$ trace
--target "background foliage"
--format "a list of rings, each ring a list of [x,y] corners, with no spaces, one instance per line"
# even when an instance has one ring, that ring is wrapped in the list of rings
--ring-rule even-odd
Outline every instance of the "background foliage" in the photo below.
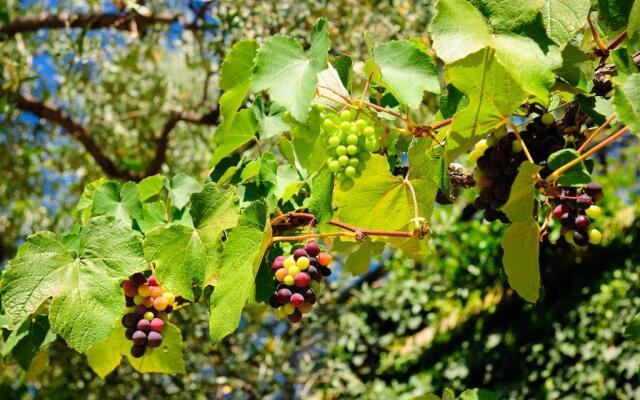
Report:
[[[203,304],[185,308],[172,319],[183,333],[186,375],[140,374],[125,363],[103,381],[87,367],[86,358],[68,349],[64,342],[48,336],[38,339],[53,342],[49,351],[30,355],[9,349],[9,329],[4,329],[3,359],[9,351],[24,355],[1,369],[0,397],[13,398],[211,398],[264,398],[315,397],[411,398],[451,387],[457,392],[473,387],[488,388],[503,398],[637,398],[640,346],[623,337],[624,328],[640,310],[638,291],[640,223],[637,218],[640,154],[637,138],[629,138],[624,144],[601,155],[596,166],[597,179],[606,189],[605,245],[582,254],[565,245],[543,244],[541,264],[545,291],[543,302],[535,306],[523,303],[507,286],[499,263],[501,228],[482,222],[471,206],[473,194],[460,192],[454,206],[437,207],[431,223],[435,230],[431,255],[417,264],[390,250],[372,260],[371,270],[358,278],[343,272],[332,282],[309,322],[297,327],[273,319],[265,305],[250,305],[238,331],[216,347],[209,345],[208,311]],[[359,2],[338,0],[309,2],[214,2],[210,12],[199,14],[203,4],[160,1],[146,4],[153,11],[182,15],[180,23],[159,24],[141,30],[45,30],[0,43],[2,94],[0,98],[0,167],[0,260],[9,260],[30,232],[46,229],[61,232],[70,226],[72,211],[86,184],[102,176],[139,179],[151,172],[204,174],[218,145],[212,138],[219,119],[217,100],[220,62],[232,44],[243,38],[262,38],[281,31],[306,42],[318,16],[331,21],[332,54],[349,53],[357,60],[364,60],[368,42],[423,36],[434,11],[430,1]],[[47,1],[8,2],[0,14],[11,19],[40,12],[114,12],[119,3],[91,1],[63,4]],[[505,15],[492,21],[492,36],[513,28],[508,7]],[[73,116],[82,128],[63,129],[68,120],[46,118],[51,108]],[[96,142],[92,148],[82,141],[83,134]],[[25,329],[38,330],[37,320]],[[560,28],[554,39],[564,40]]]

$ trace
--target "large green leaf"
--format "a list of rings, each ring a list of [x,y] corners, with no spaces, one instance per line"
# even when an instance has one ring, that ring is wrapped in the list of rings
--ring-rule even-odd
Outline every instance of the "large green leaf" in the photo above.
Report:
[[[486,49],[448,66],[447,72],[453,84],[469,97],[469,106],[454,115],[450,135],[447,141],[447,158],[451,160],[468,150],[489,131],[505,124],[510,117],[513,110],[526,98],[526,94],[522,89],[496,60],[492,55],[493,51]]]
[[[127,182],[121,186],[118,182],[110,181],[101,185],[97,188],[93,197],[93,214],[98,215],[105,215],[114,217],[118,219],[128,220],[141,217],[142,213],[138,185],[133,182]]]
[[[501,209],[509,218],[512,223],[524,222],[532,219],[535,196],[535,186],[537,182],[537,174],[541,169],[541,167],[528,161],[524,161],[520,166],[515,180],[512,186],[508,201]]]
[[[328,24],[326,20],[322,19],[317,22],[312,33],[311,42],[311,47],[306,55],[300,44],[293,38],[280,35],[269,38],[259,49],[256,59],[256,67],[254,77],[254,91],[268,90],[272,100],[284,106],[292,115],[296,119],[302,122],[306,121],[308,111],[315,93],[317,81],[317,75],[327,67],[329,45],[328,32]]]
[[[49,317],[52,331],[63,337],[71,347],[84,352],[96,342],[106,339],[125,309],[123,293],[118,284],[132,273],[146,269],[146,262],[142,256],[141,235],[130,228],[129,224],[106,217],[98,217],[91,220],[80,232],[80,246],[77,252],[69,251],[51,232],[40,232],[28,238],[15,259],[11,260],[3,277],[1,290],[3,309],[15,320],[22,320],[32,313],[47,299],[53,298],[49,311]]]
[[[630,14],[627,28],[629,39],[636,48],[640,45],[640,1],[635,0]]]
[[[620,120],[627,125],[634,134],[640,135],[640,73],[627,76],[623,76],[617,79],[614,95],[614,104]]]
[[[226,133],[232,126],[238,109],[241,105],[251,86],[253,70],[255,65],[254,61],[257,50],[257,44],[255,40],[249,39],[245,39],[235,44],[225,58],[221,66],[220,79],[219,86],[224,92],[219,101],[221,114],[223,118],[223,123],[218,129],[219,132]]]
[[[175,223],[168,226],[154,229],[147,233],[143,245],[146,259],[156,264],[156,276],[161,283],[177,294],[189,300],[194,300],[192,284],[206,285],[213,276],[217,268],[219,244],[223,230],[236,226],[238,210],[234,188],[224,191],[219,191],[213,183],[207,183],[201,192],[193,195],[189,212],[193,220],[193,227],[189,227],[182,224]]]
[[[209,330],[212,343],[217,343],[237,328],[246,302],[252,297],[255,289],[255,278],[263,256],[270,244],[271,238],[271,227],[268,221],[268,211],[266,205],[263,201],[255,201],[242,214],[238,221],[238,225],[232,230],[224,244],[224,249],[218,282],[210,298],[210,308],[211,312]]]
[[[232,126],[225,130],[218,128],[214,135],[214,139],[218,144],[214,151],[212,158],[211,165],[214,166],[224,158],[248,142],[255,138],[255,134],[257,130],[258,126],[254,112],[249,109],[244,109],[239,111],[233,120]]]
[[[532,217],[529,221],[513,223],[505,230],[502,240],[502,247],[504,251],[502,260],[509,284],[521,297],[530,302],[536,302],[539,297],[541,283],[539,267],[539,242],[540,228]]]
[[[83,224],[87,223],[91,216],[92,211],[93,207],[93,203],[96,190],[105,183],[108,181],[104,178],[101,178],[86,185],[80,198],[76,206],[73,211],[74,215],[78,216]]]
[[[440,86],[438,76],[438,70],[433,60],[413,42],[405,40],[406,41],[394,41],[382,44],[374,50],[374,60],[380,71],[382,82],[400,102],[415,108],[422,102],[423,92],[440,93]]]
[[[492,48],[496,50],[495,56],[521,87],[529,93],[538,97],[541,101],[545,101],[549,89],[553,84],[555,80],[552,70],[560,66],[562,62],[556,49],[551,49],[546,55],[533,39],[510,32],[498,32],[494,35],[488,25],[480,11],[465,0],[440,0],[437,6],[438,13],[432,23],[433,41],[433,47],[439,57],[448,64],[462,59],[486,47]]]
[[[402,177],[393,176],[389,170],[389,165],[386,158],[375,154],[368,163],[361,177],[355,181],[354,187],[347,191],[336,190],[334,199],[338,209],[337,218],[342,221],[362,228],[388,230],[413,230],[414,207],[413,198],[409,187]],[[419,215],[427,220],[430,216],[433,208],[437,187],[434,178],[437,162],[429,160],[421,164],[416,164],[415,167],[410,166],[410,174],[409,178],[416,192]],[[426,158],[424,156],[412,157],[410,154],[410,159]],[[385,238],[371,238],[375,240],[389,241]]]
[[[139,182],[139,187],[140,201],[145,201],[158,194],[159,194],[163,187],[166,179],[163,175],[154,175],[145,178]]]
[[[629,19],[634,1],[632,0],[597,0],[599,12],[599,17],[603,19],[614,30],[620,29],[625,27]]]
[[[473,2],[479,9],[487,19],[488,24],[497,32],[512,32],[534,20],[543,7],[545,0],[474,0]]]
[[[433,47],[438,57],[448,64],[459,60],[486,47],[492,40],[492,34],[481,13],[471,4],[464,0],[440,0],[436,6],[437,14],[432,23],[431,27],[433,42]]]
[[[543,19],[546,32],[549,37],[557,44],[562,47],[569,43],[578,32],[586,26],[587,18],[590,8],[590,0],[546,0],[543,10]]]
[[[87,360],[90,367],[103,379],[121,363],[122,357],[126,356],[133,368],[140,372],[173,374],[185,372],[182,344],[182,336],[179,328],[170,322],[166,324],[162,333],[163,339],[161,346],[152,350],[148,348],[144,356],[140,358],[133,358],[130,353],[132,342],[125,337],[125,330],[119,323],[107,340],[94,344],[87,352]]]

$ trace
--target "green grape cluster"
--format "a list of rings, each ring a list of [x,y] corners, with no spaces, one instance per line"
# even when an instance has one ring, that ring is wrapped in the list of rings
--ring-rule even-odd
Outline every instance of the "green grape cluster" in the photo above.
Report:
[[[342,190],[347,190],[354,186],[354,179],[359,178],[366,166],[366,162],[371,158],[371,153],[379,150],[379,141],[372,121],[362,114],[356,118],[356,113],[351,110],[345,110],[338,114],[329,113],[324,116],[322,127],[327,134],[327,141],[329,156],[328,169],[335,174]]]

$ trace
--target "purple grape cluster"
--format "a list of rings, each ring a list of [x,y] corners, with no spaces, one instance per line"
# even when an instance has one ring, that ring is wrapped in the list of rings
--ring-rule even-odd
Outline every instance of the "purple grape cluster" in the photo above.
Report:
[[[562,234],[568,242],[580,246],[585,246],[589,244],[596,244],[600,243],[602,236],[601,232],[597,229],[590,226],[593,219],[598,218],[602,213],[602,209],[594,204],[603,198],[602,186],[596,182],[592,182],[581,188],[564,187],[559,190],[558,196],[553,198],[556,205],[553,211],[554,217],[559,220],[562,226]]]
[[[513,183],[517,175],[519,166],[527,159],[521,143],[517,138],[514,132],[508,132],[503,128],[494,132],[485,140],[480,141],[470,155],[471,159],[475,160],[477,169],[475,178],[479,189],[479,194],[475,200],[475,205],[478,210],[484,210],[484,219],[490,222],[498,220],[504,223],[509,223],[509,219],[500,209],[508,200]],[[548,176],[552,171],[547,165],[547,160],[550,155],[564,147],[565,141],[560,131],[558,130],[551,114],[536,118],[526,125],[526,129],[519,133],[531,156],[535,163],[543,167],[540,173],[543,177]]]
[[[322,252],[318,244],[314,242],[309,242],[302,248],[298,248],[289,257],[279,256],[274,259],[271,268],[277,282],[276,290],[270,298],[270,305],[276,309],[276,316],[280,318],[287,318],[294,323],[298,323],[301,319],[303,314],[309,313],[316,302],[316,298],[321,280],[331,274],[330,266],[332,259],[330,253]]]

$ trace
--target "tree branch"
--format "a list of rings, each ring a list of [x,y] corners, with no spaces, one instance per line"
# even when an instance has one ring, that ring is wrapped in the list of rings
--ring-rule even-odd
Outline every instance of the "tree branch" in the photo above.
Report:
[[[100,147],[81,124],[71,118],[67,113],[51,102],[38,100],[29,94],[17,93],[16,98],[17,104],[19,109],[30,112],[41,118],[48,120],[57,124],[64,128],[68,133],[82,144],[84,148],[88,151],[105,173],[113,177],[127,180],[133,177],[126,171],[122,170],[104,153]]]
[[[97,29],[110,28],[125,31],[132,31],[134,25],[137,31],[142,30],[151,25],[167,25],[184,20],[184,14],[153,14],[146,16],[140,14],[132,10],[122,14],[94,13],[88,13],[70,14],[66,13],[54,14],[43,14],[32,16],[19,17],[11,21],[10,25],[0,26],[0,37],[5,36],[11,37],[19,33],[23,33],[37,31],[41,29],[54,29],[77,28],[89,29],[93,30]],[[183,25],[183,28],[189,30],[197,30],[205,28],[198,24],[197,19],[192,22]]]
[[[202,125],[218,125],[220,114],[218,106],[210,112],[204,114],[188,111],[171,111],[169,118],[156,138],[154,156],[144,173],[139,174],[119,168],[104,152],[100,146],[93,138],[87,129],[54,104],[48,101],[41,101],[29,94],[23,93],[16,93],[16,100],[19,110],[30,112],[39,117],[59,125],[75,139],[79,141],[100,167],[108,176],[124,180],[130,180],[139,181],[145,177],[159,173],[166,160],[169,138],[172,131],[180,121]]]
[[[155,155],[145,171],[144,176],[149,176],[154,175],[160,172],[162,166],[166,161],[166,156],[170,134],[178,122],[182,121],[195,124],[204,125],[218,125],[220,115],[219,108],[216,108],[209,113],[203,114],[188,111],[172,112],[162,129],[160,133],[155,140]]]

